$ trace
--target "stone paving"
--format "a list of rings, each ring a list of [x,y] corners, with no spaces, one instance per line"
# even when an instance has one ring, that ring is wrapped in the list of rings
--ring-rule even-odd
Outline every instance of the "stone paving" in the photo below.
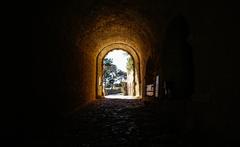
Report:
[[[187,131],[182,127],[183,123],[176,118],[176,112],[173,113],[164,111],[164,107],[161,107],[157,104],[146,103],[139,99],[128,99],[124,100],[120,99],[107,99],[103,100],[97,100],[93,103],[88,105],[64,120],[64,121],[56,125],[57,127],[53,130],[50,138],[45,145],[53,144],[50,146],[64,146],[71,147],[86,146],[84,147],[93,146],[145,146],[179,146],[183,145],[188,146],[199,146],[205,138],[195,140],[192,136],[193,134]],[[193,142],[197,140],[197,144]]]

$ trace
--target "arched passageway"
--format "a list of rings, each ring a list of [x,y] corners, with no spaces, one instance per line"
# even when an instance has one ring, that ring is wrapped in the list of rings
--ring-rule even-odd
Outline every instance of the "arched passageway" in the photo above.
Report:
[[[101,71],[98,66],[100,54],[104,57],[106,53],[115,48],[120,48],[129,52],[134,57],[138,79],[139,93],[135,92],[143,101],[149,99],[146,95],[146,85],[153,85],[158,74],[160,81],[164,80],[174,94],[169,97],[175,97],[157,106],[176,114],[184,109],[196,123],[186,122],[187,127],[202,130],[216,130],[225,134],[230,138],[234,137],[232,132],[238,125],[236,118],[235,101],[238,96],[237,82],[232,79],[238,78],[232,72],[235,65],[232,49],[236,49],[238,42],[235,33],[238,27],[235,17],[235,5],[231,3],[226,3],[211,1],[202,1],[150,0],[121,0],[117,2],[112,0],[69,0],[56,2],[42,2],[33,6],[34,10],[39,10],[33,18],[32,36],[33,42],[33,61],[32,68],[33,98],[28,111],[32,111],[28,118],[35,117],[36,123],[45,122],[56,121],[55,117],[61,116],[75,112],[85,105],[96,101],[96,97],[102,97],[101,89],[98,85]],[[183,115],[175,115],[176,120],[189,120],[184,112]],[[183,99],[192,101],[185,105],[181,105]],[[34,8],[39,5],[39,9]],[[35,125],[38,129],[40,125]]]
[[[130,95],[136,97],[141,97],[141,80],[140,65],[140,61],[139,56],[136,52],[134,48],[126,44],[122,43],[113,43],[103,48],[97,56],[97,83],[96,81],[97,89],[97,98],[101,98],[104,97],[103,86],[103,60],[106,55],[110,52],[116,49],[120,49],[127,52],[133,59],[134,62],[133,67],[133,80],[134,84],[133,89],[133,93]]]
[[[98,14],[91,21],[86,23],[85,29],[81,32],[77,33],[76,46],[76,50],[79,50],[81,54],[85,54],[81,60],[89,65],[82,66],[84,67],[88,66],[87,71],[81,74],[83,74],[86,87],[82,92],[85,96],[86,101],[91,101],[103,97],[102,76],[103,73],[102,64],[103,59],[107,53],[115,49],[121,49],[129,53],[132,57],[134,61],[134,81],[135,79],[134,88],[134,96],[140,98],[144,96],[145,81],[146,65],[149,56],[153,53],[154,49],[154,44],[153,33],[150,28],[148,20],[143,16],[139,16],[140,14],[136,11],[132,10],[126,11],[121,10],[121,13],[119,13],[119,9],[114,9],[97,9]],[[75,26],[79,29],[80,31],[79,26]]]

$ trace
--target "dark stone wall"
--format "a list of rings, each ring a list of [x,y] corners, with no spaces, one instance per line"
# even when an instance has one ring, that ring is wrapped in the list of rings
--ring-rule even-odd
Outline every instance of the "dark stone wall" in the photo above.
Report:
[[[237,101],[235,93],[233,92],[235,87],[239,87],[233,83],[234,67],[237,63],[232,61],[234,57],[233,53],[239,52],[236,49],[238,45],[235,41],[237,37],[235,32],[237,28],[236,15],[236,9],[234,4],[222,1],[218,3],[212,1],[210,2],[189,2],[189,7],[186,15],[190,21],[192,28],[191,30],[193,34],[192,39],[192,46],[194,50],[195,78],[196,94],[194,100],[202,102],[208,107],[205,109],[204,105],[200,106],[196,111],[200,112],[202,118],[201,118],[206,126],[225,132],[233,132],[230,134],[234,134],[234,127],[238,128],[236,125],[235,117],[232,115],[236,114],[236,106],[232,102]],[[235,137],[231,135],[227,136],[228,137]]]
[[[192,92],[190,102],[187,107],[195,124],[198,129],[208,131],[216,131],[227,138],[231,139],[235,138],[234,134],[239,128],[237,125],[237,118],[235,117],[239,111],[236,104],[238,92],[236,91],[237,83],[233,80],[236,75],[236,70],[237,65],[236,56],[238,53],[237,35],[236,31],[238,30],[237,14],[235,5],[223,1],[219,2],[213,1],[196,1],[192,2],[188,1],[181,1],[178,6],[172,5],[177,9],[171,11],[171,15],[166,21],[161,35],[162,39],[152,56],[154,61],[159,61],[157,68],[152,65],[146,68],[154,68],[155,73],[160,72],[160,79],[173,82],[173,86],[176,93],[176,99],[180,100],[183,91]],[[179,28],[181,24],[175,25],[173,20],[180,16],[182,16],[185,20],[189,28],[189,37],[184,41],[182,41],[182,37],[178,37]],[[148,74],[146,71],[149,80],[155,78],[152,72]],[[192,50],[192,54],[189,50],[183,54],[184,49]],[[177,106],[175,110],[171,111],[177,111]]]
[[[60,9],[60,4],[57,4],[55,8],[55,3],[41,3],[37,3],[33,6],[32,15],[32,80],[32,84],[33,94],[31,99],[28,103],[26,109],[26,120],[25,124],[24,132],[26,136],[37,135],[41,135],[46,132],[48,127],[54,124],[54,123],[62,114],[66,110],[67,106],[67,89],[65,89],[67,84],[66,77],[66,70],[67,52],[65,47],[68,42],[64,42],[64,43],[60,41],[61,36],[60,33],[61,27],[59,23],[60,18],[60,14],[56,14],[57,9]],[[39,133],[41,134],[34,134]]]

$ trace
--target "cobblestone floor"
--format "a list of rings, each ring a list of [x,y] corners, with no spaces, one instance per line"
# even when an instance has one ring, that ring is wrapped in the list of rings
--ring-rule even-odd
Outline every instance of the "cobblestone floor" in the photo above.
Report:
[[[57,126],[45,143],[52,146],[76,147],[83,146],[87,147],[90,146],[142,146],[146,147],[151,146],[179,146],[183,145],[188,146],[202,146],[198,143],[194,145],[193,144],[195,140],[192,137],[192,133],[184,131],[181,126],[181,122],[174,120],[176,118],[174,114],[168,113],[159,107],[159,105],[148,104],[138,99],[128,99],[124,100],[118,99],[107,99],[103,100],[98,100],[75,113],[71,116],[67,118],[62,122],[56,125]],[[196,141],[201,143],[201,139],[205,140],[202,138]]]

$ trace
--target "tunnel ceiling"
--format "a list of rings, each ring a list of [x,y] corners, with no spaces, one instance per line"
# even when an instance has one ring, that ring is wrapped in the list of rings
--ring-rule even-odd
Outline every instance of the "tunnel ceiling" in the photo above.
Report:
[[[152,39],[152,35],[151,32],[146,24],[143,20],[139,20],[133,13],[133,12],[128,11],[122,12],[106,12],[105,10],[105,13],[100,13],[92,23],[88,25],[86,31],[84,31],[81,35],[79,45],[84,45],[82,46],[81,47],[82,50],[84,46],[86,50],[98,53],[104,47],[114,43],[123,43],[128,45],[131,46],[136,49],[140,49],[139,51],[141,55],[143,49],[151,49],[151,44],[150,40]]]
[[[128,4],[122,3],[117,4],[107,3],[101,3],[101,5],[98,5],[92,8],[90,12],[85,16],[86,20],[78,26],[77,41],[76,39],[77,45],[83,52],[91,52],[96,55],[105,47],[111,44],[122,43],[132,47],[137,51],[141,59],[141,55],[147,56],[151,53],[157,38],[159,42],[159,37],[156,37],[156,30],[154,30],[154,25],[146,15],[142,14],[133,4],[129,3]]]

